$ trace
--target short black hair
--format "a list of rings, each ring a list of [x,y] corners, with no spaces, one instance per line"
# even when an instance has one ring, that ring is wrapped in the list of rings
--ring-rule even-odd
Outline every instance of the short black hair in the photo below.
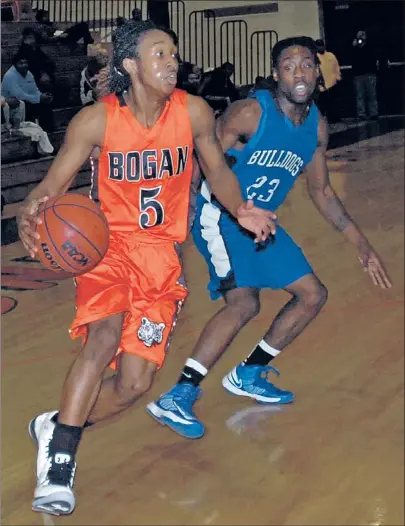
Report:
[[[165,32],[173,39],[171,32],[165,28],[157,25],[152,20],[136,21],[131,19],[127,21],[121,26],[117,28],[114,37],[112,56],[110,62],[109,84],[111,92],[116,93],[121,93],[129,88],[131,84],[130,76],[123,66],[123,61],[127,58],[131,59],[138,58],[138,47],[140,39],[144,34],[152,30],[159,30]]]
[[[317,39],[315,42],[316,46],[323,47],[325,47],[325,43],[324,40],[320,39]]]
[[[27,57],[24,53],[20,52],[19,52],[15,54],[12,59],[12,65],[14,66],[19,62],[22,60],[24,60],[28,62],[28,58]]]
[[[37,11],[35,17],[38,22],[42,22],[43,19],[46,14],[49,15],[49,11],[48,11],[44,9],[40,9],[38,10]]]
[[[234,63],[233,65],[231,62],[227,61],[222,64],[221,64],[220,68],[223,69],[230,68],[235,69]]]
[[[319,60],[317,54],[317,49],[316,45],[314,41],[311,37],[303,36],[298,36],[294,37],[291,37],[278,41],[275,45],[272,50],[272,64],[274,68],[278,68],[278,63],[281,53],[286,49],[293,46],[298,46],[307,48],[311,53],[316,64],[319,65]]]
[[[141,21],[142,19],[142,10],[138,8],[134,8],[131,13],[133,19],[137,21]]]
[[[37,32],[31,28],[29,27],[24,28],[24,29],[22,33],[22,40],[29,36],[33,36],[37,44],[39,43],[39,36]]]
[[[22,37],[29,36],[27,35],[32,35],[37,36],[37,34],[35,30],[33,28],[29,27],[25,27],[22,32]]]
[[[92,56],[89,60],[87,66],[87,71],[90,77],[92,77],[99,73],[102,69],[106,67],[108,61],[107,57],[100,55],[96,55],[98,56]]]

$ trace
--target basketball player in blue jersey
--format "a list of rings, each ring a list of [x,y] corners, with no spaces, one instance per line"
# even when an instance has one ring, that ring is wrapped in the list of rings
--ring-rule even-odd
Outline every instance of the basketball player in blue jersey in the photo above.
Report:
[[[288,403],[294,399],[294,393],[277,387],[267,378],[270,372],[279,373],[270,363],[286,346],[292,342],[319,313],[327,298],[327,290],[315,274],[301,250],[282,227],[278,225],[273,241],[260,250],[219,203],[205,180],[197,201],[197,211],[193,229],[194,242],[206,260],[210,273],[209,289],[212,299],[223,297],[226,304],[206,325],[176,385],[156,401],[147,406],[147,411],[161,423],[188,438],[200,438],[204,433],[204,428],[193,412],[193,405],[200,392],[199,384],[244,325],[259,313],[259,295],[262,288],[283,289],[291,295],[291,299],[276,316],[267,332],[248,357],[223,378],[222,385],[230,393],[251,398],[260,403]],[[250,99],[234,102],[218,122],[217,132],[223,148],[247,198],[252,199],[256,205],[274,211],[282,204],[301,173],[306,176],[308,192],[315,206],[326,220],[346,237],[357,249],[360,262],[375,284],[387,289],[391,284],[379,258],[365,237],[349,216],[330,184],[325,155],[328,139],[327,124],[312,101],[319,74],[317,51],[313,40],[307,37],[294,37],[277,42],[272,52],[274,89],[256,91]]]

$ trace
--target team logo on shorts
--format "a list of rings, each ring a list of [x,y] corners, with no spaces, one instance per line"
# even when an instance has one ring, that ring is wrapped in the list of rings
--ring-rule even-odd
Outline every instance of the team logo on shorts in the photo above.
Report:
[[[163,331],[165,327],[165,323],[156,323],[149,320],[144,316],[141,321],[141,325],[138,330],[138,337],[147,347],[151,347],[154,343],[159,344],[162,342],[163,336]]]

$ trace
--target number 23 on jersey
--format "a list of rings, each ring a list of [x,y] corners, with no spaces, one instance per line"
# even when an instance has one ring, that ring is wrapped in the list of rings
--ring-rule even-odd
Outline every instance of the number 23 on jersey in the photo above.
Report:
[[[272,198],[276,190],[280,183],[280,179],[271,179],[269,182],[267,176],[261,176],[251,185],[247,189],[247,197],[251,200],[255,199],[262,202],[268,203]]]

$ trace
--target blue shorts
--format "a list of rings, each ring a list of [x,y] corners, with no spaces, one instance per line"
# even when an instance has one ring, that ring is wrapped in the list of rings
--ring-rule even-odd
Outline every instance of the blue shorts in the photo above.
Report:
[[[282,227],[278,226],[274,239],[261,245],[255,244],[252,236],[239,228],[238,224],[232,221],[228,215],[212,204],[200,199],[192,232],[194,241],[198,249],[205,259],[209,268],[210,278],[208,289],[213,300],[217,299],[222,295],[235,288],[250,287],[260,289],[266,288],[277,289],[283,289],[304,276],[313,272],[301,249],[292,239]]]

